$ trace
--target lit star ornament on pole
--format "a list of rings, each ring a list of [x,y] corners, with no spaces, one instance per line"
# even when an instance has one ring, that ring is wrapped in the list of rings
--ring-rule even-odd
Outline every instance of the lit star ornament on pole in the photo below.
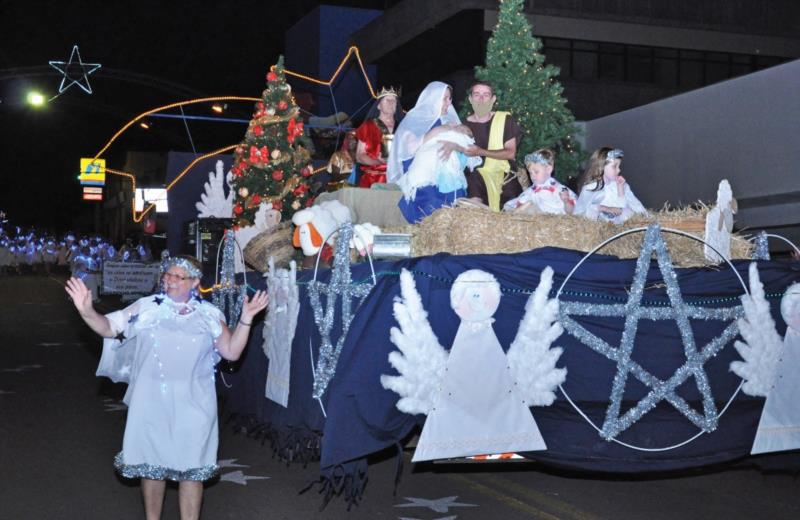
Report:
[[[102,67],[100,63],[84,63],[81,58],[78,45],[74,45],[68,62],[58,61],[49,61],[49,65],[63,75],[58,91],[59,95],[69,89],[72,85],[76,85],[89,94],[93,93],[88,77]],[[76,75],[69,73],[71,68],[80,67],[81,71],[76,80]]]

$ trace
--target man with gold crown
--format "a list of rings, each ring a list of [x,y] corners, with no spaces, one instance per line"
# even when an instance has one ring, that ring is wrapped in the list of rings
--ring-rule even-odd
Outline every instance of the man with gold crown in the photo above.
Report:
[[[378,92],[375,105],[369,111],[366,118],[356,131],[356,137],[358,141],[356,151],[356,160],[358,168],[357,186],[367,188],[376,183],[386,183],[386,173],[387,161],[395,129],[402,118],[403,113],[399,102],[399,90],[384,87]]]

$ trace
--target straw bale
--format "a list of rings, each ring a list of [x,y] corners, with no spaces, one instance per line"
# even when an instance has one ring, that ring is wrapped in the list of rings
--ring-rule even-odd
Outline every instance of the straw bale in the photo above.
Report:
[[[486,209],[474,207],[457,207],[439,209],[412,229],[412,255],[423,256],[444,252],[460,255],[467,254],[487,254],[523,252],[542,247],[552,246],[587,252],[624,230],[646,226],[656,220],[665,228],[677,229],[703,239],[705,218],[709,208],[703,205],[692,208],[665,208],[646,216],[638,215],[621,225],[598,221],[591,221],[579,216],[542,214],[534,215],[523,215],[507,213],[494,213]],[[681,235],[665,233],[665,239],[674,264],[683,267],[708,265],[703,250],[703,243]],[[597,252],[622,258],[636,258],[639,254],[643,233],[636,233],[619,238]],[[731,243],[731,256],[735,259],[750,258],[752,247],[748,241],[734,234]]]

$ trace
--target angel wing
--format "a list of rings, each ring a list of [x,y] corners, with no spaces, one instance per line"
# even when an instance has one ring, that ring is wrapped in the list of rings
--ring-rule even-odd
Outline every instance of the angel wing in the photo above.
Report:
[[[537,288],[526,304],[525,313],[517,334],[509,348],[507,354],[510,369],[522,397],[529,406],[550,406],[555,399],[554,389],[565,381],[567,370],[563,368],[556,368],[555,365],[562,353],[561,347],[550,348],[552,342],[562,334],[564,328],[556,321],[558,314],[558,299],[547,299],[552,286],[553,269],[548,266],[543,271]]]
[[[743,341],[736,341],[734,346],[744,361],[732,361],[729,368],[745,381],[742,390],[747,394],[753,396],[767,396],[773,384],[783,344],[782,339],[776,330],[775,323],[770,313],[769,303],[765,299],[763,286],[758,275],[757,263],[753,262],[749,268],[750,295],[741,296],[745,316],[737,321]]]
[[[381,375],[380,382],[385,389],[394,391],[401,397],[397,404],[398,410],[411,414],[428,414],[434,405],[442,377],[448,354],[439,343],[427,319],[427,313],[424,309],[412,275],[408,270],[403,269],[400,276],[401,297],[395,299],[393,308],[395,317],[401,328],[393,327],[390,332],[391,341],[400,349],[389,354],[389,362],[399,372],[399,376]]]
[[[204,186],[205,192],[201,194],[201,201],[196,203],[199,218],[215,217],[220,218],[227,218],[232,216],[234,191],[230,190],[228,196],[225,196],[224,187],[227,177],[223,169],[223,161],[217,161],[216,165],[215,172],[209,172],[209,179]]]

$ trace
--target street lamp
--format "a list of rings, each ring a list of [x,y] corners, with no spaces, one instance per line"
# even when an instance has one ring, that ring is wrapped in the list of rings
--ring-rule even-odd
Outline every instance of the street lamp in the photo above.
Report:
[[[27,102],[32,106],[38,108],[43,107],[46,101],[44,95],[37,91],[32,91],[27,94]]]

